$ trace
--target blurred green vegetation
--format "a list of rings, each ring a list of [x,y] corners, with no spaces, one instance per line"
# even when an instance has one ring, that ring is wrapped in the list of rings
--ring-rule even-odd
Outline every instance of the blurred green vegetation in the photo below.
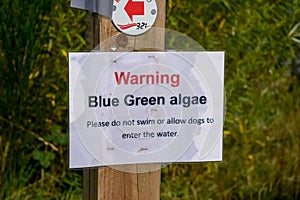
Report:
[[[226,0],[197,0],[191,1],[167,0],[167,16],[166,27],[188,35],[198,42],[207,50],[226,50],[225,75],[226,105],[226,119],[224,129],[224,161],[219,163],[205,163],[185,165],[177,164],[170,165],[162,169],[161,199],[300,199],[300,97],[300,88],[299,77],[291,75],[297,68],[297,56],[300,51],[300,0],[280,0],[271,1],[265,0],[242,1]],[[68,125],[68,64],[67,51],[85,50],[85,11],[69,8],[69,1],[1,0],[0,5],[0,130],[0,199],[81,199],[82,187],[81,171],[68,171],[67,145],[68,141],[67,129]]]

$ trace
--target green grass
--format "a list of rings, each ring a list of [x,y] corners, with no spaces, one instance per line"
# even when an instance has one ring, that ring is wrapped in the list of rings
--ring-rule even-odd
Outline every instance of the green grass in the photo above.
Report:
[[[207,50],[226,50],[225,68],[226,118],[224,129],[224,147],[223,162],[191,164],[173,164],[162,169],[161,199],[300,199],[300,181],[300,152],[299,148],[300,138],[300,81],[290,73],[295,67],[294,61],[300,49],[300,0],[286,1],[282,0],[270,1],[197,0],[191,1],[167,0],[167,28],[186,34],[196,40]],[[85,28],[85,12],[69,8],[69,2],[59,1],[31,1],[3,0],[0,4],[0,119],[0,199],[81,199],[82,189],[82,171],[68,171],[67,141],[68,107],[68,64],[67,51],[85,50],[84,32]]]
[[[68,172],[67,153],[67,111],[68,66],[67,51],[72,50],[77,50],[85,48],[82,37],[85,28],[84,19],[84,14],[69,9],[69,2],[55,2],[48,0],[39,2],[35,1],[20,1],[16,0],[6,1],[0,3],[1,22],[0,27],[0,89],[0,125],[1,129],[0,142],[0,158],[1,165],[0,178],[0,199],[80,199],[82,191],[82,178],[80,174]]]

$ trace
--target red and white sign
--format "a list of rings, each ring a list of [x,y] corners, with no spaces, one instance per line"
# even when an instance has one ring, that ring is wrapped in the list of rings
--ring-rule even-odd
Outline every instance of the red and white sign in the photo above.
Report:
[[[138,35],[142,34],[146,32],[151,28],[154,23],[157,16],[157,7],[156,0],[114,0],[112,16],[112,20],[117,29],[122,32],[128,35]]]

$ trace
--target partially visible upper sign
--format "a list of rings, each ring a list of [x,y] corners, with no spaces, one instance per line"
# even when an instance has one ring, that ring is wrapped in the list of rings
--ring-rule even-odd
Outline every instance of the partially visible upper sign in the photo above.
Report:
[[[138,35],[142,34],[146,32],[151,28],[155,21],[157,16],[157,7],[156,0],[114,0],[113,5],[112,20],[117,29],[122,32],[129,35]]]
[[[103,16],[110,18],[112,17],[112,14],[113,0],[71,0],[71,2],[70,6],[74,8],[82,9],[87,10],[92,12],[97,13]]]

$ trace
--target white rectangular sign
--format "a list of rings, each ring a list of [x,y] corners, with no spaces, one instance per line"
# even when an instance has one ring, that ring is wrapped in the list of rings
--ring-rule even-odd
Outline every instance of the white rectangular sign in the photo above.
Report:
[[[69,88],[70,164],[70,168],[77,168],[142,163],[200,162],[205,161],[222,161],[222,148],[224,105],[224,52],[204,52],[109,52],[69,53]]]

